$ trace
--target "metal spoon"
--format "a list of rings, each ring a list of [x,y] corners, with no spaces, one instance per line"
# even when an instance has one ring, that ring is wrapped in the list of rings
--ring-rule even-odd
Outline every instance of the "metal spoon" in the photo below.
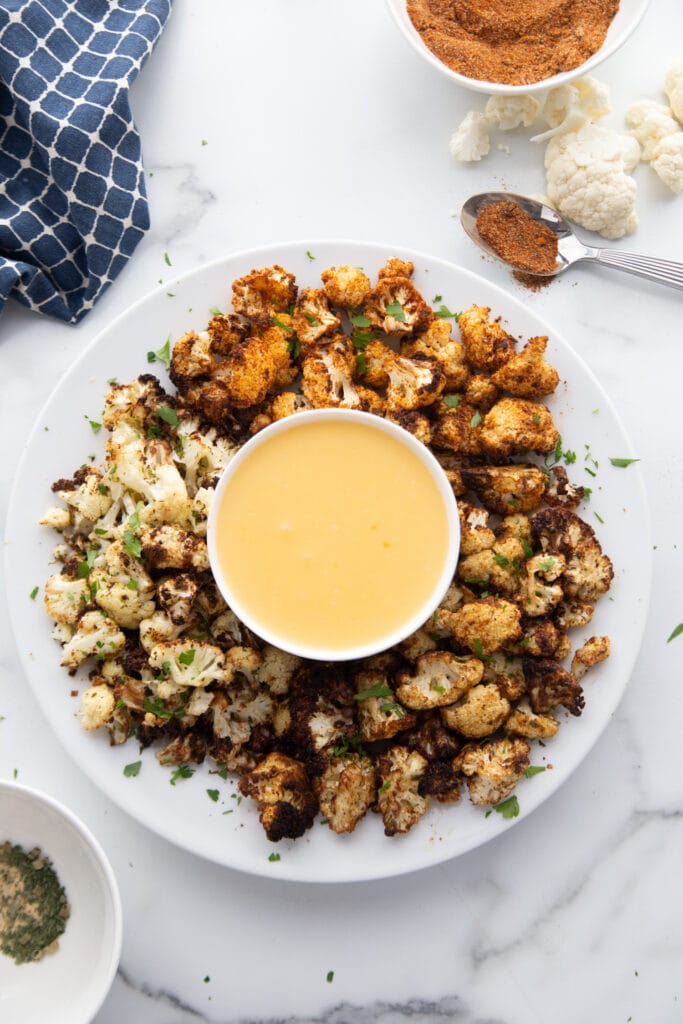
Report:
[[[487,192],[472,196],[464,204],[461,213],[461,222],[466,233],[484,250],[498,259],[508,263],[482,239],[476,226],[477,216],[482,207],[494,202],[508,200],[516,202],[532,217],[549,228],[556,234],[558,241],[557,267],[554,271],[536,276],[553,276],[562,272],[578,261],[593,261],[683,290],[683,263],[586,245],[575,234],[568,221],[553,208],[533,199],[517,194],[501,192]]]

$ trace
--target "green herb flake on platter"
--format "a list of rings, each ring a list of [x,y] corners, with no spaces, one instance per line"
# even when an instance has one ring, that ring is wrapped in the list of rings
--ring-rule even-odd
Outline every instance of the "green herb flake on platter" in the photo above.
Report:
[[[50,862],[37,847],[27,852],[20,846],[6,841],[0,844],[0,951],[19,964],[35,961],[57,949],[57,941],[65,929],[70,911],[65,892]]]

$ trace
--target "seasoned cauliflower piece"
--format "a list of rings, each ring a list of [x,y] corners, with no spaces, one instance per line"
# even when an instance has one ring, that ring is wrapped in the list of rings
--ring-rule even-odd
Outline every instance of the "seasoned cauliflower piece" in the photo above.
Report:
[[[228,737],[236,745],[244,744],[250,737],[254,727],[272,721],[274,707],[271,695],[260,686],[243,677],[235,680],[226,689],[215,692],[211,707],[213,722],[213,729],[216,736],[222,738]]]
[[[523,667],[527,685],[530,704],[535,713],[542,714],[549,712],[558,704],[563,705],[573,716],[579,716],[583,709],[585,702],[581,686],[575,678],[554,660],[549,659],[524,656]]]
[[[458,391],[465,386],[470,373],[463,344],[452,337],[450,322],[441,317],[434,317],[422,333],[401,343],[400,353],[410,359],[420,354],[439,360],[445,375],[445,390],[450,391]]]
[[[488,127],[488,121],[485,115],[478,111],[469,111],[450,137],[449,149],[452,156],[459,161],[468,162],[478,161],[488,154],[490,147]]]
[[[44,514],[39,521],[39,525],[51,528],[61,532],[69,526],[71,522],[71,514],[67,508],[51,506]]]
[[[185,425],[181,423],[178,432],[178,443],[174,456],[176,462],[182,467],[184,480],[188,495],[194,498],[206,483],[210,484],[217,480],[237,450],[235,444],[225,437],[218,434],[214,428],[199,431],[194,422],[187,425],[192,429],[182,430]]]
[[[573,655],[570,672],[577,682],[581,680],[589,668],[607,659],[610,654],[610,641],[608,637],[604,636],[599,637],[593,636],[584,643]]]
[[[497,401],[500,396],[498,389],[489,375],[482,373],[471,375],[467,381],[464,390],[463,397],[466,402],[473,406],[481,412],[487,410]]]
[[[503,725],[509,716],[511,708],[510,702],[505,698],[495,683],[481,683],[471,688],[457,704],[441,708],[441,718],[447,726],[468,738],[480,738],[490,735]]]
[[[426,415],[417,410],[393,409],[395,410],[388,410],[385,415],[386,419],[400,426],[405,430],[410,433],[425,445],[429,445],[432,440],[432,426],[431,422]]]
[[[500,652],[496,652],[488,657],[484,663],[483,683],[495,683],[502,694],[511,702],[519,700],[526,690],[526,681],[524,675],[521,658]]]
[[[261,326],[267,327],[271,324],[273,314],[286,311],[297,299],[297,289],[294,275],[275,263],[273,266],[253,270],[244,276],[233,281],[232,286],[232,303],[235,313],[243,315]]]
[[[172,524],[168,524],[148,529],[141,529],[139,533],[143,556],[148,565],[155,569],[179,569],[203,571],[209,569],[209,562],[206,541],[187,530]]]
[[[396,702],[394,692],[388,683],[386,675],[378,671],[364,671],[356,674],[355,679],[357,691],[359,729],[362,741],[367,742],[384,739],[389,739],[402,731],[412,728],[416,721],[415,716],[407,713],[401,705]]]
[[[360,268],[347,265],[342,265],[338,267],[330,267],[323,271],[321,275],[324,290],[330,303],[334,307],[350,310],[355,310],[361,307],[372,289],[370,280]]]
[[[385,835],[390,836],[407,833],[429,809],[429,798],[420,795],[419,785],[427,767],[427,761],[416,751],[403,746],[395,746],[379,757],[377,764],[380,785],[378,790],[377,807],[383,819]]]
[[[324,289],[302,288],[299,293],[293,315],[292,322],[293,329],[302,346],[314,345],[321,338],[334,334],[339,328],[341,324],[340,318],[330,310],[328,296]]]
[[[339,834],[352,832],[368,810],[375,802],[377,787],[375,768],[370,758],[356,755],[332,757],[318,782],[318,794],[321,813],[332,831]]]
[[[272,646],[268,645],[261,651],[261,662],[255,677],[261,682],[265,684],[273,695],[281,695],[287,693],[292,677],[302,662],[301,658]]]
[[[492,547],[496,541],[496,533],[488,526],[489,514],[486,509],[480,508],[465,501],[459,501],[458,506],[458,512],[460,521],[461,541],[460,549],[462,555],[468,555]]]
[[[457,577],[470,587],[484,587],[488,590],[511,595],[516,593],[520,588],[523,548],[520,542],[514,538],[505,538],[497,541],[492,547],[461,558],[458,565]]]
[[[133,557],[126,549],[122,540],[116,540],[108,546],[102,559],[98,561],[90,574],[89,585],[97,605],[110,615],[119,626],[128,629],[135,629],[143,619],[151,617],[155,609],[154,594],[155,588],[152,580],[138,559]]]
[[[352,378],[355,370],[355,354],[351,345],[345,339],[329,343],[324,347],[304,352],[303,363],[302,390],[304,396],[313,408],[337,407],[359,409],[363,411],[376,411],[382,403],[379,397],[368,388],[355,384]]]
[[[89,657],[110,658],[125,646],[126,639],[114,620],[99,610],[85,612],[78,622],[76,631],[63,646],[61,665],[69,669],[76,669]]]
[[[401,703],[412,710],[419,711],[451,704],[481,680],[484,668],[483,663],[475,658],[464,659],[446,651],[432,651],[418,657],[412,672],[403,671],[398,673],[397,680],[399,684],[396,690],[396,696]]]
[[[435,359],[417,356],[413,359],[398,355],[388,349],[383,366],[388,378],[386,389],[386,410],[393,413],[403,410],[413,410],[432,405],[441,394],[445,385],[445,378],[440,363]]]
[[[551,715],[535,714],[528,705],[524,703],[515,708],[505,723],[506,732],[510,735],[522,737],[528,739],[549,739],[556,735],[559,729],[559,722]]]
[[[304,395],[290,391],[286,391],[273,397],[269,405],[269,411],[274,422],[293,414],[311,409],[312,405]]]
[[[439,415],[433,433],[433,442],[436,447],[445,448],[464,456],[476,456],[481,452],[480,437],[480,429],[481,415],[474,406],[464,401],[459,401],[457,405],[449,407]]]
[[[556,465],[549,470],[545,498],[546,502],[552,506],[573,509],[577,507],[584,498],[586,492],[584,487],[570,482],[566,471],[563,466]]]
[[[487,454],[494,458],[508,457],[521,450],[527,450],[542,454],[547,454],[555,449],[560,436],[549,411],[545,405],[524,399],[514,398],[505,398],[497,402],[483,418],[479,435],[482,447]]]
[[[81,726],[87,731],[93,731],[108,724],[112,717],[115,709],[115,697],[113,688],[108,685],[103,680],[97,679],[81,696],[79,715]]]
[[[477,657],[488,656],[521,636],[519,608],[502,598],[487,597],[467,603],[453,613],[443,613],[449,624],[451,634],[458,644],[471,650]]]
[[[414,265],[412,261],[404,261],[397,257],[389,257],[377,273],[378,280],[385,278],[404,277],[411,278],[414,273]]]
[[[160,438],[148,439],[125,420],[119,420],[106,443],[108,462],[111,467],[103,483],[104,490],[119,483],[137,499],[145,501],[145,508],[141,510],[141,519],[148,521],[152,518],[161,516],[164,521],[185,522],[189,514],[189,502],[186,486],[173,459],[173,452],[168,442]]]
[[[65,503],[71,511],[78,532],[89,532],[88,527],[107,513],[113,503],[108,484],[100,468],[93,466],[85,466],[77,470],[72,480],[61,479],[52,484],[52,489]]]
[[[157,610],[148,618],[142,620],[139,624],[139,635],[141,647],[148,653],[158,644],[171,640],[175,640],[183,629],[183,625],[174,623],[166,611]]]
[[[460,314],[458,325],[468,361],[474,369],[492,372],[498,369],[511,358],[515,351],[515,341],[502,327],[498,320],[490,320],[490,308],[473,305]]]
[[[49,577],[46,581],[44,591],[44,602],[47,612],[56,623],[76,625],[91,597],[90,589],[88,583],[85,579],[74,579],[64,574],[56,574]]]
[[[400,337],[424,330],[432,320],[432,310],[408,277],[382,277],[366,299],[362,309],[373,327],[382,331],[386,334]]]
[[[548,340],[547,336],[538,336],[530,339],[520,351],[511,356],[509,360],[492,375],[491,380],[497,387],[516,397],[529,399],[542,397],[551,394],[556,388],[559,382],[559,375],[556,369],[546,362],[544,355]]]
[[[158,407],[166,403],[169,397],[162,388],[157,378],[150,374],[145,374],[128,384],[113,384],[105,396],[102,423],[106,429],[112,430],[117,422],[124,419],[139,430],[144,431],[155,418]]]
[[[300,762],[281,753],[276,752],[268,755],[239,780],[239,791],[246,796],[250,796],[256,801],[260,814],[260,820],[270,841],[276,842],[283,838],[299,838],[313,823],[319,806],[304,766]]]
[[[563,599],[555,608],[553,618],[557,626],[564,631],[581,626],[587,625],[592,619],[594,612],[594,605],[574,599]]]
[[[527,464],[510,464],[502,466],[491,466],[483,465],[470,468],[462,466],[461,473],[464,481],[488,509],[503,514],[509,513],[512,509],[519,514],[537,508],[544,496],[547,483],[547,477],[543,470],[536,466]]]
[[[169,370],[169,375],[172,381],[182,394],[195,379],[209,376],[214,370],[216,362],[212,349],[211,336],[208,331],[197,332],[189,331],[175,342],[172,349]]]
[[[193,576],[187,573],[179,573],[162,580],[157,589],[157,598],[160,605],[167,613],[171,621],[176,625],[184,626],[189,622],[193,602],[198,590],[198,585]]]
[[[186,402],[194,405],[206,420],[217,425],[229,420],[234,410],[247,409],[262,402],[277,384],[283,353],[271,347],[272,335],[264,337],[255,334],[248,336],[242,344],[233,346],[230,352],[217,363],[209,378],[200,378],[185,390],[184,397]],[[278,332],[277,338],[281,343],[281,336]]]
[[[531,617],[544,616],[549,614],[552,608],[560,602],[564,595],[562,586],[559,580],[566,567],[564,556],[551,554],[539,554],[528,559],[525,566],[526,580],[520,600],[525,615]]]
[[[525,626],[523,636],[519,642],[518,649],[528,655],[553,659],[560,661],[567,657],[571,651],[571,643],[566,633],[562,631],[548,618],[534,620]]]
[[[455,763],[467,778],[467,784],[471,801],[476,805],[496,805],[511,795],[517,783],[529,766],[530,744],[523,739],[506,738],[479,745],[469,745],[457,757]]]
[[[156,644],[149,653],[149,664],[154,668],[160,670],[169,681],[177,686],[190,687],[206,686],[213,682],[229,682],[232,676],[232,670],[227,667],[224,653],[220,648],[208,643],[192,639],[174,639]]]
[[[564,555],[566,563],[561,582],[565,597],[578,599],[582,603],[593,603],[609,589],[613,576],[613,567],[609,558],[603,554],[600,544],[591,526],[570,510],[558,508],[540,509],[530,517],[534,541],[545,552]]]

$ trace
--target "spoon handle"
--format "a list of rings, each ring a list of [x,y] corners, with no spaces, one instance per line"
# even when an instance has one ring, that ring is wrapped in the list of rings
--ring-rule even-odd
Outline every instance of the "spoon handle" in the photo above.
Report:
[[[683,289],[683,263],[646,256],[622,252],[617,250],[596,248],[591,252],[597,262],[619,269],[638,276],[663,283],[676,288]]]

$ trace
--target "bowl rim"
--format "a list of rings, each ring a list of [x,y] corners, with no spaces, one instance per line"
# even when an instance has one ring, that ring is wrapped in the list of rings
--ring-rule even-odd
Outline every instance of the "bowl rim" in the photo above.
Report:
[[[102,983],[87,1009],[87,1017],[83,1019],[83,1024],[93,1019],[102,1006],[110,990],[120,962],[123,937],[123,912],[120,892],[117,880],[110,862],[102,846],[91,830],[77,815],[58,799],[37,788],[12,780],[0,780],[0,803],[4,794],[16,792],[26,799],[28,804],[36,804],[54,811],[77,835],[78,839],[93,853],[98,874],[111,899],[112,923],[109,962],[106,970],[102,974]],[[50,849],[44,849],[45,855],[50,858]],[[13,843],[11,835],[6,838]],[[5,841],[4,832],[0,840]],[[4,818],[2,824],[5,829]]]
[[[403,427],[380,416],[360,410],[335,407],[325,407],[300,411],[268,425],[250,438],[229,461],[216,486],[208,518],[207,539],[210,566],[215,582],[228,605],[241,621],[266,642],[286,652],[314,661],[327,662],[345,662],[367,657],[385,650],[409,636],[429,619],[443,598],[455,574],[460,547],[460,523],[455,495],[442,467],[431,451]],[[441,572],[428,598],[401,626],[373,641],[343,649],[309,645],[280,636],[245,610],[227,582],[220,566],[216,540],[216,523],[223,496],[237,470],[253,451],[274,436],[303,427],[309,422],[356,422],[391,436],[414,454],[428,471],[438,490],[446,511],[448,532],[448,549]]]
[[[552,89],[584,76],[616,52],[627,40],[635,30],[644,16],[651,0],[635,0],[636,6],[629,19],[614,33],[609,29],[601,47],[580,65],[534,83],[516,85],[471,78],[454,71],[445,64],[425,45],[408,16],[406,0],[385,0],[386,5],[403,36],[417,53],[430,64],[453,82],[474,91],[496,95],[527,95]]]

